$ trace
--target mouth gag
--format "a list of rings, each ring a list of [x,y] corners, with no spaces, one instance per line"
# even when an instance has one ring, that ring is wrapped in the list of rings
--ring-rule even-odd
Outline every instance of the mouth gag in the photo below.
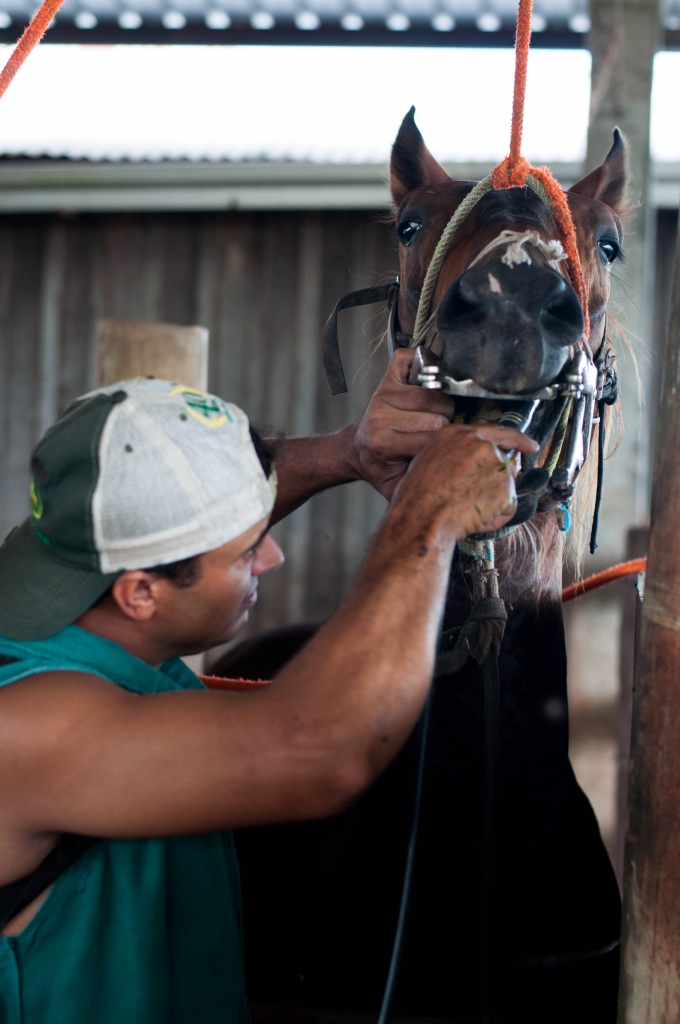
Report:
[[[594,425],[600,424],[598,482],[591,552],[596,545],[596,529],[601,499],[604,450],[604,407],[614,403],[618,396],[618,378],[613,364],[614,357],[605,337],[597,358],[593,358],[589,347],[579,348],[553,383],[528,394],[505,394],[484,388],[471,379],[459,381],[446,372],[440,360],[425,343],[413,346],[414,338],[399,331],[397,309],[400,282],[398,277],[390,283],[349,293],[338,301],[326,323],[322,336],[323,363],[332,395],[347,392],[347,386],[339,350],[337,317],[340,310],[386,300],[388,307],[386,342],[389,357],[400,347],[415,347],[408,383],[430,390],[439,390],[457,399],[488,399],[505,407],[497,424],[520,429],[539,444],[539,452],[522,456],[522,471],[516,482],[518,501],[517,512],[509,523],[485,538],[497,539],[506,535],[516,526],[528,520],[536,513],[539,499],[544,495],[563,503],[573,494],[576,477],[589,453]],[[551,438],[552,442],[541,467],[535,465]]]

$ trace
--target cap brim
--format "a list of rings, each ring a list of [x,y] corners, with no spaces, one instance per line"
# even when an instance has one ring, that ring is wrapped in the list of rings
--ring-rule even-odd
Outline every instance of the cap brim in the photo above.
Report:
[[[28,520],[13,532],[0,548],[0,634],[19,640],[37,640],[53,635],[72,623],[103,595],[120,573],[106,574],[73,566],[49,552],[36,536]]]

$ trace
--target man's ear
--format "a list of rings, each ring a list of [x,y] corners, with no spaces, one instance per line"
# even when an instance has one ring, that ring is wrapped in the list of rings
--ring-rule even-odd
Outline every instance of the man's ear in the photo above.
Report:
[[[434,158],[425,145],[421,134],[415,123],[415,107],[412,107],[403,120],[392,148],[390,167],[390,188],[394,204],[398,208],[407,194],[420,186],[451,181],[450,177],[444,169]]]
[[[618,128],[613,129],[613,144],[604,160],[600,165],[570,188],[569,192],[598,200],[606,204],[619,216],[625,215],[629,208],[628,191],[629,177],[629,149],[627,141]]]
[[[155,578],[144,570],[133,570],[122,573],[113,583],[111,589],[111,595],[118,608],[126,618],[137,621],[145,621],[151,619],[157,610],[157,603],[154,591]]]

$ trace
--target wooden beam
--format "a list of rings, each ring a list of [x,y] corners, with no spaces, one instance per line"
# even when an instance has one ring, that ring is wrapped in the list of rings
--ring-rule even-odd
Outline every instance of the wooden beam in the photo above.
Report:
[[[680,260],[676,259],[671,311],[663,359],[662,395],[659,410],[653,482],[649,555],[636,666],[629,799],[629,819],[624,876],[624,919],[619,1024],[676,1024],[680,1017],[680,528],[680,289]]]
[[[208,354],[209,330],[200,326],[189,326],[128,320],[103,319],[98,321],[96,341],[98,386],[103,386],[140,376],[151,376],[176,382],[200,391],[206,391],[208,384]],[[189,655],[183,659],[190,669],[199,675],[204,669],[204,654]]]
[[[209,331],[203,327],[125,320],[103,319],[97,323],[97,368],[98,386],[105,386],[121,380],[148,375],[177,382],[202,391],[207,389]]]
[[[590,0],[591,29],[589,43],[592,55],[592,82],[586,165],[588,172],[601,163],[612,144],[613,127],[618,126],[629,141],[632,209],[625,223],[625,262],[615,274],[609,311],[621,322],[637,355],[637,368],[625,345],[617,344],[622,412],[627,431],[607,471],[598,554],[588,572],[623,559],[628,528],[646,522],[649,490],[649,409],[641,418],[637,379],[640,374],[644,393],[650,394],[649,340],[653,321],[652,311],[656,212],[648,202],[650,162],[649,153],[651,93],[654,54],[660,43],[659,0]]]

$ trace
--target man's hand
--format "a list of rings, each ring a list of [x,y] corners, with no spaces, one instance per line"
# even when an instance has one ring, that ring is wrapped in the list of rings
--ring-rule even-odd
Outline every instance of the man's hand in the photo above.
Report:
[[[415,350],[403,348],[396,351],[390,362],[386,373],[357,426],[355,437],[355,453],[362,476],[389,500],[408,469],[409,463],[432,439],[433,435],[452,420],[454,412],[454,402],[450,397],[437,391],[420,388],[406,383]]]
[[[450,530],[454,539],[459,540],[471,534],[498,529],[511,519],[516,509],[514,480],[517,470],[515,459],[506,455],[508,451],[532,453],[537,451],[537,443],[515,429],[488,425],[456,425],[448,426],[437,433],[413,461],[393,500],[394,511],[401,507],[411,524],[425,524],[433,519]]]

